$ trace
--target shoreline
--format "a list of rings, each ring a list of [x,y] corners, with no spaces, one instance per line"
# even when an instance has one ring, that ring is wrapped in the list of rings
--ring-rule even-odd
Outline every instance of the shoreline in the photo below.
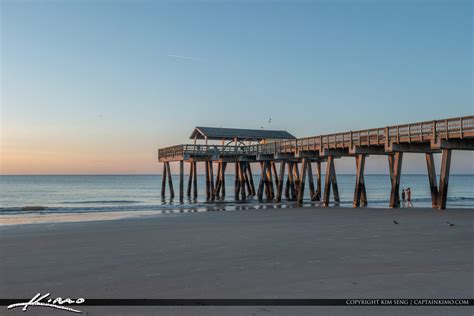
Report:
[[[337,206],[333,205],[327,208],[323,207],[321,203],[308,203],[302,206],[297,206],[294,202],[282,203],[227,203],[214,203],[210,204],[198,203],[195,205],[190,204],[170,205],[167,209],[141,210],[93,211],[80,212],[42,213],[36,212],[28,213],[8,214],[0,215],[0,227],[20,225],[49,224],[56,224],[76,222],[109,221],[148,217],[163,216],[174,214],[213,212],[217,211],[226,212],[237,211],[260,210],[291,209],[351,209],[356,211],[360,209],[379,210],[409,210],[413,211],[418,210],[426,210],[439,211],[436,209],[425,207],[417,207],[383,208],[376,206],[370,206],[354,208],[351,206]],[[466,207],[460,207],[456,208],[450,208],[440,212],[449,212],[463,210],[474,210],[474,208]]]

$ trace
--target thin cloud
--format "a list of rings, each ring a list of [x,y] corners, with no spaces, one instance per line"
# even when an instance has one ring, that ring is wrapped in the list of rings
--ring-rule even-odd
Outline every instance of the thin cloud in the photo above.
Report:
[[[179,55],[174,55],[170,54],[166,56],[174,58],[183,59],[190,60],[199,61],[199,59],[197,58],[185,56]]]

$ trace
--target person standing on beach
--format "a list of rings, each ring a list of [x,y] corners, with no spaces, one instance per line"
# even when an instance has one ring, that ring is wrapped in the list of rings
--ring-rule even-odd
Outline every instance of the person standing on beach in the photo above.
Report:
[[[402,204],[403,208],[405,206],[406,198],[405,189],[402,189],[402,194],[401,192],[402,200]]]
[[[406,206],[410,207],[414,206],[413,205],[411,201],[411,189],[409,188],[407,188],[406,192],[408,205]]]

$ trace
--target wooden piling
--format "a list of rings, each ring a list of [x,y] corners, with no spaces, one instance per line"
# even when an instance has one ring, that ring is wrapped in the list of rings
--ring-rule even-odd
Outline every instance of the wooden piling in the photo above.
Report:
[[[252,189],[250,184],[250,180],[248,174],[248,170],[249,164],[246,162],[242,162],[243,166],[244,166],[243,171],[243,176],[245,185],[247,189],[248,196],[252,196]]]
[[[281,202],[282,193],[283,189],[284,177],[285,165],[285,161],[281,161],[280,164],[280,170],[279,179],[276,196],[276,200],[277,202]]]
[[[266,172],[266,164],[265,164],[262,162],[260,162],[261,170],[260,178],[257,193],[258,200],[261,201],[263,200],[263,192],[265,184]]]
[[[400,205],[399,189],[400,183],[401,172],[403,153],[401,152],[396,152],[393,154],[388,156],[389,162],[390,173],[391,181],[391,188],[389,208],[398,208]]]
[[[439,186],[438,199],[438,206],[439,210],[443,210],[446,209],[447,199],[448,187],[450,171],[451,157],[451,149],[443,149],[442,152],[441,166]]]
[[[249,161],[247,164],[247,171],[250,184],[251,190],[251,195],[254,196],[256,195],[256,192],[254,183],[253,176],[251,168],[251,165]]]
[[[289,162],[288,165],[288,170],[289,188],[289,199],[291,200],[295,200],[296,198],[296,194],[294,176],[294,162]]]
[[[323,205],[324,207],[328,207],[329,205],[330,196],[331,186],[330,162],[332,162],[332,156],[329,156],[327,161],[326,164],[326,169],[325,184],[323,198]]]
[[[279,180],[277,172],[276,166],[274,161],[271,161],[271,165],[273,174],[275,181],[275,187],[278,187],[279,184]]]
[[[170,167],[170,163],[168,161],[166,164],[168,180],[168,184],[170,192],[170,199],[173,199],[175,195],[174,192],[173,184],[172,180],[172,176]]]
[[[329,155],[327,160],[326,167],[326,172],[325,185],[323,199],[323,206],[328,208],[329,204],[331,188],[332,186],[333,193],[333,197],[336,204],[340,201],[336,174],[334,161],[334,157]]]
[[[188,181],[187,194],[188,198],[191,199],[192,184],[193,174],[193,169],[194,165],[193,162],[190,162],[190,169]]]
[[[163,165],[162,177],[161,192],[161,196],[163,200],[165,197],[166,191],[166,187],[167,173],[166,162],[164,162]]]
[[[240,198],[240,173],[239,162],[235,162],[235,175],[234,186],[234,190],[235,200],[239,200]]]
[[[295,162],[293,165],[294,170],[293,171],[294,179],[295,195],[295,199],[297,199],[300,182],[300,178],[299,171],[298,162]]]
[[[214,201],[215,199],[214,180],[213,163],[213,162],[211,159],[209,162],[209,169],[210,187],[210,195],[211,201]]]
[[[272,170],[270,161],[267,161],[267,178],[268,194],[267,199],[272,200],[274,196],[274,188],[273,183]]]
[[[194,200],[196,200],[198,195],[197,178],[197,165],[196,161],[193,161],[193,196]]]
[[[218,162],[217,167],[218,165],[216,176],[216,180],[214,190],[214,196],[217,198],[219,198],[220,194],[220,185],[222,162]]]
[[[246,193],[245,176],[245,164],[242,162],[240,162],[239,165],[239,180],[241,199],[243,201],[245,201],[246,197]]]
[[[334,201],[336,205],[338,205],[340,201],[339,192],[338,188],[336,172],[335,167],[335,165],[334,158],[331,164],[331,172],[332,178],[331,178],[333,193]]]
[[[432,153],[426,153],[425,155],[427,167],[431,196],[432,202],[432,206],[433,208],[437,208],[438,204],[438,193],[437,180],[435,167],[433,155]]]
[[[301,170],[301,174],[298,191],[298,198],[297,198],[299,206],[300,205],[302,205],[303,201],[304,194],[305,182],[307,170],[307,166],[308,162],[306,158],[303,158],[302,163]]]
[[[204,162],[205,166],[205,177],[206,195],[206,200],[209,201],[210,199],[210,181],[209,164],[211,162],[207,161],[206,161]]]
[[[285,190],[284,194],[286,199],[289,200],[290,198],[290,185],[291,187],[289,175],[287,175],[287,177],[285,185]]]
[[[284,194],[286,199],[289,200],[290,198],[290,179],[288,174],[287,176],[285,186],[285,190]]]
[[[182,201],[184,197],[184,162],[185,161],[181,160],[179,162],[179,195],[180,201]]]
[[[365,178],[362,184],[361,196],[360,203],[361,206],[367,206],[368,202],[367,193],[366,194]]]
[[[307,164],[307,173],[309,185],[310,196],[310,200],[313,201],[315,200],[315,193],[316,195],[314,184],[313,173],[312,168],[312,164],[310,160],[309,160]]]
[[[221,182],[220,180],[221,191],[220,189],[222,198],[223,200],[225,197],[226,192],[225,189],[225,172],[227,164],[227,162],[223,162],[222,164],[221,173]]]
[[[321,199],[322,186],[321,179],[321,163],[322,162],[318,161],[316,166],[317,176],[317,184],[316,188],[315,201],[320,201]]]
[[[361,203],[362,193],[365,186],[364,179],[365,156],[364,154],[360,154],[355,157],[356,163],[356,179],[354,195],[353,203],[353,207],[357,207],[361,206]]]

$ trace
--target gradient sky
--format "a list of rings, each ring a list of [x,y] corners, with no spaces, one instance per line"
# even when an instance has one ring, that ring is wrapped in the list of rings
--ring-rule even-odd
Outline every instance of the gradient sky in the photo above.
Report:
[[[177,1],[6,1],[1,2],[1,174],[65,174],[156,173],[161,171],[156,155],[156,148],[185,142],[195,125],[255,128],[285,129],[299,137],[473,114],[473,1],[406,1]],[[474,173],[472,152],[455,152],[452,165],[454,173]],[[406,173],[425,173],[424,156],[408,155],[403,167]],[[369,157],[367,173],[387,173],[386,158]],[[338,173],[354,173],[354,159],[337,160]]]

